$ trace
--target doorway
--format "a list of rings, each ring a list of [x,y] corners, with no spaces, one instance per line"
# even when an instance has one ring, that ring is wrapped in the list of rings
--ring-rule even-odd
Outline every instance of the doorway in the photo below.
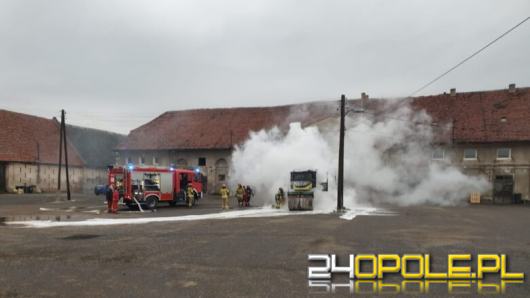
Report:
[[[214,187],[215,191],[219,191],[222,185],[227,183],[228,168],[228,164],[226,160],[222,158],[216,161],[215,166],[215,183]]]
[[[513,197],[514,185],[514,179],[513,175],[495,175],[494,185],[493,202],[501,201],[502,203],[507,202],[511,202]]]
[[[2,193],[6,191],[6,164],[4,163],[0,163],[0,193]]]

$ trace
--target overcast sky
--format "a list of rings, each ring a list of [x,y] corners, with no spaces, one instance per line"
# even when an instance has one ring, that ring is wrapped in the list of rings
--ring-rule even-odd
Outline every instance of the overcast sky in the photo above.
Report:
[[[61,108],[66,109],[69,123],[126,133],[165,111],[194,108],[274,105],[337,98],[344,92],[349,98],[358,98],[361,92],[367,92],[372,97],[395,97],[406,96],[530,15],[530,1],[445,0],[441,1],[383,1],[277,0],[259,1],[195,0],[161,1],[69,0],[57,1],[1,0],[0,5],[0,108],[49,117],[58,115]],[[504,88],[512,82],[520,86],[530,86],[530,20],[509,35],[420,94],[437,94],[454,87],[459,91],[466,91]]]

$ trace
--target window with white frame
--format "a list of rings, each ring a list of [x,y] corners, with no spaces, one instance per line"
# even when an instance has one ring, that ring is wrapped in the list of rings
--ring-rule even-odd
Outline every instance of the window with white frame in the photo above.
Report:
[[[464,160],[477,160],[478,156],[477,149],[471,148],[467,148],[465,149],[464,150]]]
[[[435,160],[443,160],[445,156],[445,150],[442,148],[435,148],[432,153],[432,159]]]
[[[139,159],[139,164],[144,164],[145,163],[145,159],[144,156],[140,156]]]
[[[511,159],[511,149],[509,148],[498,148],[497,151],[497,159]]]
[[[153,156],[153,165],[158,165],[159,163],[159,158],[157,156]]]

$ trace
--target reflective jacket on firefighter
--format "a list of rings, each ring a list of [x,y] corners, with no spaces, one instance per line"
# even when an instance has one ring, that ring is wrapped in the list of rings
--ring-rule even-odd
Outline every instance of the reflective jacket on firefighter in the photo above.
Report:
[[[223,185],[221,189],[220,188],[220,192],[222,199],[222,208],[225,209],[229,209],[229,198],[230,192],[226,185]]]
[[[285,200],[285,196],[284,192],[282,188],[279,188],[279,189],[275,197],[276,208],[279,208],[284,204]]]
[[[242,201],[243,200],[243,196],[245,192],[245,190],[242,185],[238,185],[238,187],[236,191],[236,196],[238,200],[238,201]]]
[[[195,196],[195,192],[191,184],[188,184],[187,189],[187,194],[186,192],[188,204],[189,208],[190,207],[192,206]]]
[[[230,194],[230,193],[229,189],[225,186],[223,186],[222,188],[221,186],[220,193],[221,196],[224,200],[224,198],[228,198]]]
[[[195,191],[192,186],[193,185],[188,185],[187,188],[187,196],[188,198],[192,198],[193,199],[195,195]]]

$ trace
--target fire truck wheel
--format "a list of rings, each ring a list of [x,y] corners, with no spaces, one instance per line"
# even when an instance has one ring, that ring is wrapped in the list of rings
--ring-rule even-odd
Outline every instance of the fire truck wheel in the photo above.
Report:
[[[146,198],[145,203],[147,208],[150,209],[155,209],[157,205],[158,201],[157,197],[153,196],[150,196]]]

